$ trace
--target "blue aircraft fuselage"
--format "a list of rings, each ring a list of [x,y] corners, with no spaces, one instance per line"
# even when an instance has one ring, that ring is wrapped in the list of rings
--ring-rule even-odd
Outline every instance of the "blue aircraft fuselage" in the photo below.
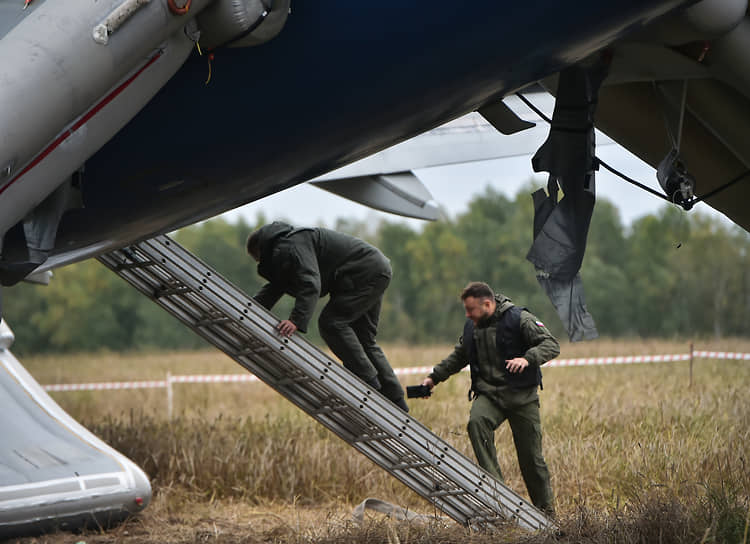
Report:
[[[225,48],[215,51],[208,84],[208,58],[195,52],[147,106],[86,163],[82,186],[85,207],[65,215],[58,233],[57,253],[89,245],[104,238],[126,242],[189,224],[304,181],[430,129],[578,61],[683,2],[676,0],[629,0],[562,2],[535,0],[512,2],[492,0],[470,3],[446,1],[386,3],[369,0],[356,2],[332,0],[320,2],[296,2],[282,33],[267,44],[252,48]]]

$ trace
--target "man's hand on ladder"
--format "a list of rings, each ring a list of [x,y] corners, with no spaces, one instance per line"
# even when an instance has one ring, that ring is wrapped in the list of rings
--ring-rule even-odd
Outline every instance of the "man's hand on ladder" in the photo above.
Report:
[[[297,326],[293,322],[289,320],[282,320],[276,327],[276,329],[282,336],[289,337],[297,330]]]

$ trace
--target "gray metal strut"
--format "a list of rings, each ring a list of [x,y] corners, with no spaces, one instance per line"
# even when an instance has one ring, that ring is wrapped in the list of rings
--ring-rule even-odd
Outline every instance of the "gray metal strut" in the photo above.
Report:
[[[284,396],[371,460],[459,523],[475,528],[491,526],[507,520],[514,520],[521,526],[532,530],[553,529],[554,525],[544,514],[381,395],[299,335],[283,339],[275,330],[278,319],[200,260],[167,236],[163,235],[97,257],[101,262],[208,341]]]

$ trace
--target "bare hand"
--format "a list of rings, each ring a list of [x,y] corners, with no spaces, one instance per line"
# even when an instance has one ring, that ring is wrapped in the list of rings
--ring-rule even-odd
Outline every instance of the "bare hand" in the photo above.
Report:
[[[510,360],[506,360],[506,368],[512,373],[518,373],[522,371],[529,366],[528,361],[524,358],[518,357],[520,358],[515,358]]]
[[[427,386],[430,390],[431,392],[435,385],[433,381],[432,378],[428,377],[423,380],[422,385]]]
[[[282,336],[289,337],[295,332],[297,331],[297,327],[292,321],[288,320],[282,320],[276,327],[276,329]]]

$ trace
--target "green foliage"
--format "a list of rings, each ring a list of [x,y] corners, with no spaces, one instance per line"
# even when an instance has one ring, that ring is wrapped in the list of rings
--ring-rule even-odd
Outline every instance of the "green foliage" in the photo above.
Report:
[[[581,271],[588,306],[602,335],[651,337],[698,336],[742,336],[750,333],[750,236],[746,232],[693,212],[688,214],[672,205],[638,220],[628,229],[624,228],[615,205],[599,199],[592,219],[586,254]],[[460,332],[464,317],[458,294],[467,282],[481,279],[538,315],[557,336],[566,336],[555,311],[536,281],[533,267],[524,259],[532,241],[533,204],[529,195],[534,189],[530,184],[511,200],[490,187],[470,201],[467,212],[454,219],[426,224],[420,232],[396,221],[368,222],[339,218],[334,228],[366,239],[378,246],[389,258],[395,275],[383,301],[380,330],[380,340],[410,342],[453,342]],[[144,349],[190,349],[204,346],[205,342],[93,260],[58,269],[48,288],[24,284],[4,290],[4,313],[17,335],[15,350],[20,353]],[[252,226],[241,220],[233,225],[219,218],[178,231],[176,239],[251,296],[263,284],[244,248],[248,233],[269,220],[261,215]],[[288,315],[294,300],[286,296],[273,310],[280,318]],[[314,320],[308,336],[314,341],[320,342]]]
[[[384,338],[398,338],[403,341],[414,342],[418,339],[417,326],[412,317],[416,315],[416,308],[419,295],[415,290],[411,288],[412,262],[409,246],[418,238],[418,234],[405,225],[396,223],[383,223],[378,232],[379,247],[391,261],[392,270],[399,272],[394,274],[381,311],[379,334]]]

